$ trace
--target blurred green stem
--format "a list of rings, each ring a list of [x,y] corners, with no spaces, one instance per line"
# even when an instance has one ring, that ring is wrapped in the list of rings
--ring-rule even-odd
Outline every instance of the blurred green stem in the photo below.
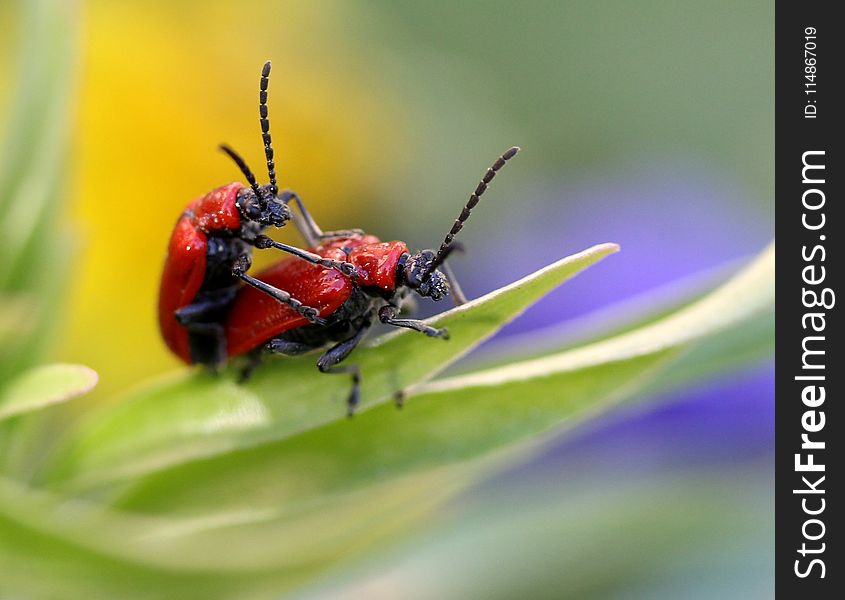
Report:
[[[67,185],[65,167],[69,149],[71,125],[74,119],[73,96],[79,44],[77,3],[73,0],[31,0],[21,3],[21,41],[17,68],[11,84],[14,96],[0,155],[0,296],[23,299],[35,325],[27,334],[9,339],[13,346],[0,363],[0,382],[34,363],[42,350],[58,314],[56,298],[65,280],[65,250],[56,227],[65,208]]]

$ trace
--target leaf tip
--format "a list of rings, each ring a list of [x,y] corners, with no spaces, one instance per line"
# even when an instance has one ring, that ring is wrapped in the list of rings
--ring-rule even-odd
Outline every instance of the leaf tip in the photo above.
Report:
[[[0,419],[33,411],[47,406],[64,402],[88,393],[97,385],[99,378],[97,372],[86,366],[74,364],[56,363],[35,367],[20,374],[4,388],[0,396]]]
[[[93,390],[99,382],[99,373],[86,365],[67,363],[54,363],[38,368],[36,372],[47,380],[51,379],[61,384],[57,385],[52,396],[52,402],[63,402],[86,394]]]

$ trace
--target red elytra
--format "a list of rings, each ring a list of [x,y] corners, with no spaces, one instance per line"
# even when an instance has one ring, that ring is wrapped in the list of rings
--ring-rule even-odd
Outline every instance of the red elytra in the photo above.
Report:
[[[287,292],[303,304],[318,309],[320,317],[327,317],[336,311],[349,299],[355,285],[362,288],[377,288],[386,292],[395,291],[397,266],[402,255],[409,252],[406,244],[400,241],[382,242],[375,236],[365,234],[335,240],[309,250],[325,258],[345,261],[354,265],[358,274],[355,282],[348,276],[335,269],[328,269],[299,260],[295,257],[284,259],[256,275],[257,279]],[[288,306],[280,303],[264,292],[252,287],[245,287],[239,291],[232,305],[226,324],[227,354],[231,357],[243,354],[260,346],[277,335],[310,324],[307,319]]]
[[[190,203],[177,222],[170,239],[159,289],[158,313],[160,330],[165,342],[172,352],[188,364],[192,362],[188,330],[173,317],[176,311],[189,305],[194,301],[203,283],[206,273],[207,261],[206,254],[209,233],[226,231],[236,232],[241,229],[241,219],[237,206],[238,192],[244,187],[242,183],[234,182],[215,189]]]

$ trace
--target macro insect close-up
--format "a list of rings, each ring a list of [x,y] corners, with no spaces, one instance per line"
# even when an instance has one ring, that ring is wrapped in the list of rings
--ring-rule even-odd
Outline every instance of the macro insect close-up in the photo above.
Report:
[[[263,188],[241,156],[225,144],[220,147],[239,167],[250,187],[231,182],[190,203],[178,220],[171,238],[159,293],[159,325],[167,347],[188,364],[199,363],[216,369],[232,357],[250,353],[250,364],[241,372],[244,380],[266,352],[294,356],[337,342],[318,359],[317,366],[323,373],[351,373],[353,386],[346,403],[350,417],[359,403],[361,373],[356,365],[338,366],[360,342],[376,320],[386,325],[416,330],[430,337],[448,338],[448,330],[431,327],[420,320],[396,317],[409,292],[439,301],[453,289],[456,305],[466,301],[453,275],[437,270],[456,247],[454,240],[496,174],[520,149],[512,146],[489,167],[438,250],[425,250],[411,254],[403,241],[384,242],[359,230],[322,232],[296,193],[289,190],[279,193],[267,106],[270,61],[262,69],[259,97],[259,114],[269,181]],[[304,250],[272,240],[262,233],[269,226],[282,227],[292,218],[288,203],[294,199],[300,212],[296,225],[310,249]],[[254,277],[246,273],[251,265],[252,247],[279,249],[294,255]]]
[[[512,147],[496,160],[485,174],[437,251],[425,250],[411,254],[403,241],[384,242],[363,232],[323,237],[323,242],[311,250],[322,258],[352,265],[349,272],[324,264],[302,264],[299,257],[289,258],[267,269],[254,278],[242,273],[247,261],[235,265],[236,273],[251,287],[240,290],[224,323],[229,357],[250,351],[253,362],[259,361],[263,351],[295,356],[336,341],[319,359],[316,366],[324,373],[351,373],[352,387],[347,403],[350,416],[359,402],[361,372],[357,365],[338,366],[361,341],[376,320],[386,325],[417,331],[427,336],[448,339],[448,329],[432,327],[421,320],[397,317],[402,304],[410,292],[439,301],[452,291],[457,305],[465,302],[456,279],[439,270],[455,247],[454,240],[496,174],[520,149]],[[309,217],[305,235],[310,244],[316,243],[321,237],[320,229],[313,226]],[[259,245],[274,248],[275,243],[269,240]]]
[[[16,0],[0,3],[0,366],[0,600],[254,600],[767,597],[771,589],[774,309],[771,58],[772,8],[765,3],[563,2],[351,2]]]

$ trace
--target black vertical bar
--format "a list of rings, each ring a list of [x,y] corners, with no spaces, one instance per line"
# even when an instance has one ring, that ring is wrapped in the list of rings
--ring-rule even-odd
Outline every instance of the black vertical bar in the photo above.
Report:
[[[842,495],[832,491],[844,483],[839,465],[843,451],[841,426],[845,364],[840,348],[845,331],[835,295],[840,292],[843,272],[841,235],[845,235],[845,219],[836,209],[843,205],[842,132],[841,110],[845,110],[842,93],[844,24],[834,16],[835,2],[780,0],[776,2],[776,235],[777,239],[776,410],[776,591],[779,598],[838,598],[845,568],[841,546],[845,541],[841,531]]]

